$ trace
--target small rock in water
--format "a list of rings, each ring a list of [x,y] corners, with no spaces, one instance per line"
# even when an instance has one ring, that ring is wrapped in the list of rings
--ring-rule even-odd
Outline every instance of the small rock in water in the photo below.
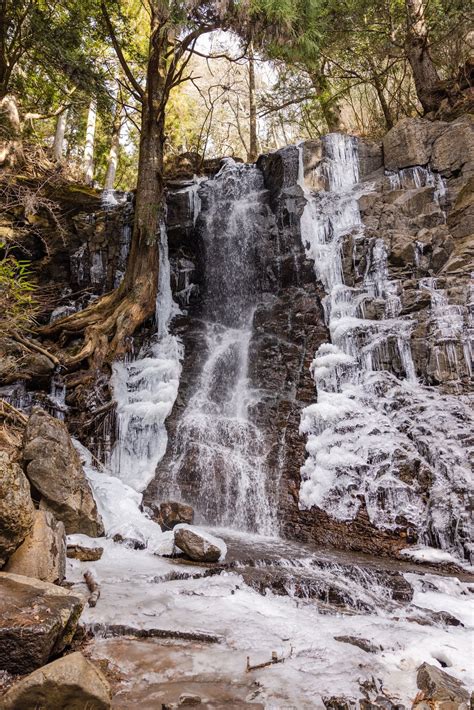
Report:
[[[81,561],[97,561],[102,557],[103,551],[103,547],[95,547],[91,548],[85,547],[81,545],[76,544],[72,544],[67,546],[67,557],[70,558],[77,559]]]
[[[470,700],[468,692],[461,682],[435,666],[431,665],[427,663],[423,663],[418,669],[417,676],[417,685],[420,691],[413,705],[413,710],[424,710],[427,706],[436,710],[468,710]]]
[[[26,710],[26,708],[34,708],[38,710],[53,710],[53,708],[86,708],[90,710],[108,710],[111,706],[110,688],[108,682],[99,669],[88,660],[78,651],[57,660],[35,671],[21,680],[8,690],[2,699],[2,709],[7,710]]]
[[[166,501],[160,504],[156,517],[157,521],[164,531],[172,530],[177,524],[192,524],[194,520],[194,509],[189,505],[175,501]]]
[[[225,543],[221,540],[201,531],[197,529],[191,529],[185,525],[175,528],[174,542],[176,546],[192,560],[200,562],[217,562],[225,557],[226,550]]]
[[[353,636],[336,636],[335,639],[337,641],[354,645],[358,647],[364,651],[370,653],[375,653],[381,649],[366,639]]]
[[[113,541],[117,543],[123,544],[131,549],[141,550],[146,548],[146,543],[144,540],[140,540],[133,538],[127,537],[123,537],[119,532],[113,536]]]

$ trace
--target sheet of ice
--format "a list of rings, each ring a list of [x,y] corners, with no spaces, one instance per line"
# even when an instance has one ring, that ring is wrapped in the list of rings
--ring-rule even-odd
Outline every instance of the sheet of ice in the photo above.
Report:
[[[131,551],[107,541],[103,558],[94,564],[68,560],[68,577],[82,589],[82,572],[89,567],[93,568],[101,586],[101,597],[96,607],[86,609],[82,620],[87,623],[119,623],[141,628],[157,628],[205,632],[223,638],[217,649],[210,647],[208,656],[201,657],[194,672],[205,674],[217,650],[222,663],[216,673],[226,673],[232,678],[245,671],[246,657],[254,664],[268,661],[273,651],[286,658],[284,663],[253,672],[259,691],[254,701],[265,702],[265,707],[324,708],[322,697],[335,695],[362,698],[359,682],[375,677],[382,682],[385,692],[408,707],[416,693],[416,672],[419,665],[426,661],[440,667],[447,662],[447,671],[471,688],[474,682],[474,673],[469,660],[472,630],[468,628],[423,625],[407,620],[419,613],[411,604],[405,608],[399,604],[387,611],[381,606],[377,614],[321,614],[316,604],[269,593],[263,596],[250,589],[238,574],[224,572],[220,576],[169,580],[169,572],[181,569],[171,561],[158,558],[145,551]],[[472,596],[468,585],[452,578],[412,574],[410,580],[416,589],[414,603],[417,607],[450,611],[464,622],[468,620]],[[335,636],[353,636],[368,640],[377,648],[373,654],[352,645],[335,640]]]
[[[112,538],[117,534],[125,540],[133,540],[148,547],[152,551],[161,547],[163,534],[159,525],[146,516],[140,508],[142,497],[140,493],[124,483],[118,478],[109,474],[105,470],[101,470],[94,464],[91,453],[75,439],[74,444],[81,458],[85,472],[90,483],[98,509],[103,521],[107,537]]]
[[[474,567],[470,565],[464,564],[455,556],[443,550],[427,546],[421,546],[417,545],[412,547],[401,550],[400,554],[411,559],[422,562],[454,564],[470,571],[474,572]]]

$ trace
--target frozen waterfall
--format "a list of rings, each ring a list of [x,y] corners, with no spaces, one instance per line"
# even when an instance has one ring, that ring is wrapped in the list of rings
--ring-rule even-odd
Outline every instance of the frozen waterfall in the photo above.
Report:
[[[327,293],[323,303],[331,340],[316,351],[312,366],[317,392],[317,402],[307,407],[302,413],[301,432],[307,435],[308,458],[302,469],[300,504],[303,508],[318,506],[340,520],[353,520],[364,505],[372,523],[381,528],[396,530],[399,525],[412,526],[422,530],[421,544],[435,545],[464,557],[463,544],[467,536],[466,495],[470,466],[461,442],[468,429],[469,414],[463,402],[418,383],[412,358],[410,340],[413,324],[409,317],[401,317],[397,283],[390,281],[384,240],[367,240],[367,267],[358,287],[347,287],[344,282],[343,244],[350,235],[355,243],[366,240],[357,202],[364,189],[358,183],[357,139],[341,134],[330,134],[323,139],[325,157],[316,169],[326,180],[328,190],[317,193],[306,190],[301,156],[299,184],[303,187],[307,202],[301,220],[302,239],[308,256],[314,261],[315,274]],[[429,280],[425,280],[423,287],[430,289],[441,329],[456,329],[455,312],[450,311]],[[417,187],[422,179],[435,185],[435,178],[421,168],[393,178],[394,188],[410,179]],[[364,317],[364,305],[374,299],[382,303],[382,315],[377,320]],[[436,179],[435,199],[439,199],[443,181]]]

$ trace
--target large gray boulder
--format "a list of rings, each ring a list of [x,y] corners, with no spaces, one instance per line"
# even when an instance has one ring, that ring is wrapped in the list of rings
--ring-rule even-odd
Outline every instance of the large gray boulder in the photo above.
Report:
[[[461,172],[464,177],[469,177],[474,175],[474,118],[470,115],[466,115],[449,125],[435,141],[433,145],[431,160],[432,168],[448,178]]]
[[[10,555],[17,549],[33,527],[34,513],[34,506],[31,499],[29,483],[20,466],[10,456],[6,451],[0,451],[0,569],[4,565]]]
[[[65,576],[66,556],[66,540],[64,524],[57,521],[52,513],[45,511],[35,511],[34,525],[31,531],[20,546],[9,559],[3,571],[15,574],[39,579],[47,582],[58,583],[62,582]]]
[[[95,538],[104,534],[103,524],[99,514],[80,460],[64,423],[52,417],[39,408],[35,408],[28,421],[25,433],[23,455],[28,479],[41,496],[40,509],[53,512],[57,519],[63,522],[67,533],[83,533]]]
[[[417,676],[417,685],[420,690],[412,709],[424,710],[429,707],[433,710],[468,710],[470,702],[470,697],[468,692],[461,682],[447,673],[433,665],[424,662],[418,669]]]
[[[175,528],[174,539],[175,545],[192,560],[200,562],[218,562],[223,552],[224,542],[217,539],[198,530],[193,530],[185,526]]]
[[[24,576],[0,572],[0,669],[16,674],[28,673],[46,664],[52,656],[61,652],[72,640],[85,601],[80,595],[53,584]]]
[[[384,162],[386,168],[390,170],[396,170],[418,165],[425,165],[430,161],[433,142],[447,125],[440,122],[432,122],[415,118],[404,118],[397,123],[386,135],[383,140]]]
[[[111,700],[110,687],[102,672],[78,651],[52,662],[27,676],[11,687],[2,699],[1,706],[3,710],[25,710],[30,707],[39,710],[108,710],[111,706]]]

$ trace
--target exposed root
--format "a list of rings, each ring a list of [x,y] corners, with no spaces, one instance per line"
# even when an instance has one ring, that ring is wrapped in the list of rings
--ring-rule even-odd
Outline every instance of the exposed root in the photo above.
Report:
[[[2,398],[0,398],[0,416],[7,419],[11,419],[17,424],[24,426],[26,426],[28,420],[27,416],[15,407]]]
[[[36,342],[23,337],[21,334],[15,331],[9,335],[15,340],[26,347],[27,349],[35,351],[40,353],[47,357],[54,365],[58,366],[62,365],[59,359],[45,348],[41,346]]]
[[[153,314],[155,294],[151,289],[146,292],[142,289],[138,294],[133,291],[122,294],[120,288],[104,297],[84,310],[61,319],[39,329],[40,335],[49,337],[61,335],[66,337],[84,333],[84,344],[80,351],[66,360],[64,364],[70,370],[85,360],[93,367],[100,367],[105,361],[109,362],[125,354],[129,348],[130,338],[141,324]]]

